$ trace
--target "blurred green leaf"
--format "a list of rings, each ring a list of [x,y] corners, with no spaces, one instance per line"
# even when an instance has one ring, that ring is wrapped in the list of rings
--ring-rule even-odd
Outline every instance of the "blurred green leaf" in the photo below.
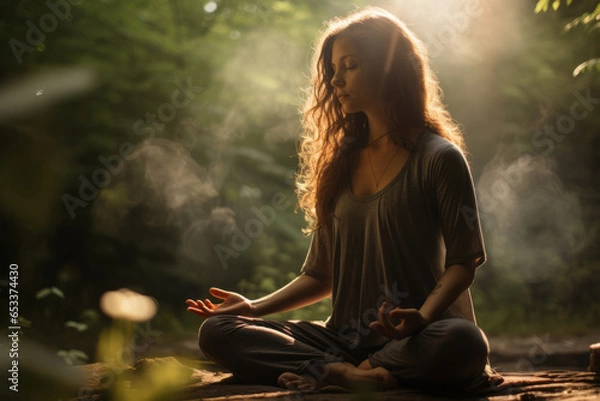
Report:
[[[60,350],[56,353],[60,357],[69,365],[79,365],[86,362],[89,358],[83,351],[75,349],[71,349],[67,350]]]
[[[42,299],[51,294],[52,292],[50,288],[44,288],[36,293],[36,299]]]
[[[536,5],[535,8],[535,13],[538,13],[542,11],[545,12],[548,10],[550,0],[539,0]]]
[[[63,299],[65,298],[63,292],[59,289],[56,287],[48,287],[50,288],[45,288],[41,290],[36,293],[36,299],[42,299],[50,295],[51,294],[53,294]]]
[[[87,331],[88,327],[86,324],[80,323],[73,321],[68,321],[66,322],[65,323],[65,327],[69,327],[73,328],[79,332]]]
[[[555,12],[559,7],[560,5],[560,0],[554,0],[552,4],[552,7]]]
[[[586,61],[578,65],[573,71],[573,77],[576,77],[581,74],[581,73],[595,68],[599,73],[600,71],[600,58],[595,58]]]
[[[21,315],[20,315],[18,319],[19,325],[23,327],[28,328],[32,327],[32,322]]]

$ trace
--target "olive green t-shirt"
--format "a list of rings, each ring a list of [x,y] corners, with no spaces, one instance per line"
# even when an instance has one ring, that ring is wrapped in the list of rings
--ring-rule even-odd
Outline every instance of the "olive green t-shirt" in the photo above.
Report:
[[[474,261],[476,266],[483,264],[486,256],[479,221],[472,177],[468,164],[459,148],[435,133],[424,131],[419,136],[414,148],[399,174],[386,186],[373,195],[362,197],[355,196],[349,187],[340,195],[335,210],[335,216],[330,233],[320,229],[314,233],[306,259],[301,272],[332,284],[332,313],[326,323],[327,327],[338,331],[339,335],[347,339],[352,347],[378,346],[390,339],[371,330],[367,325],[377,319],[377,309],[385,299],[392,305],[407,308],[419,308],[434,288],[447,266]],[[439,318],[460,317],[476,322],[470,293],[467,289]]]

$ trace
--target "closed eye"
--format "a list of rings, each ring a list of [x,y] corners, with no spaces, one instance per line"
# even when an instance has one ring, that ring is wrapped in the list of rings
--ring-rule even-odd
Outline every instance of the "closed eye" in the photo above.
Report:
[[[343,66],[343,71],[349,71],[354,70],[358,68],[358,65],[356,64],[351,64],[353,65]],[[331,67],[334,74],[336,73],[336,69],[334,65],[331,66]]]
[[[341,58],[341,59],[343,70],[354,70],[358,68],[359,66],[358,57],[351,55],[347,55]],[[332,63],[331,62],[331,67],[333,71],[334,75],[336,72],[336,64]]]

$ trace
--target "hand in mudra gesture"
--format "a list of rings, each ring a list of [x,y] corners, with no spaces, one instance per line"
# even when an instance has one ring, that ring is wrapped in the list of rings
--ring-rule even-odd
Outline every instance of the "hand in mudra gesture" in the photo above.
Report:
[[[242,315],[251,317],[254,316],[254,308],[250,300],[237,293],[223,290],[218,288],[211,288],[209,291],[213,297],[223,300],[223,302],[215,305],[210,299],[200,300],[195,300],[189,299],[185,301],[188,306],[187,310],[198,315],[206,318],[217,315],[224,314]]]
[[[427,324],[425,319],[417,309],[411,308],[402,308],[398,307],[391,309],[387,302],[384,302],[378,310],[378,314],[379,320],[373,322],[368,326],[372,329],[388,337],[398,340],[405,338],[417,333],[424,328]],[[397,318],[401,319],[399,324],[395,325],[391,322],[391,318]]]

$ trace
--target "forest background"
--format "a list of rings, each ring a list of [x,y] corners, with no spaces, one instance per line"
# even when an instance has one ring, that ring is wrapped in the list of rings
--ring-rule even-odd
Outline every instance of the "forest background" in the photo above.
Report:
[[[325,21],[368,4],[382,7],[397,15],[426,42],[450,112],[463,128],[477,190],[489,261],[478,272],[472,289],[479,325],[489,334],[533,334],[574,335],[598,333],[600,326],[600,195],[598,183],[600,168],[599,3],[595,1],[450,0],[446,1],[235,0],[193,1],[54,0],[1,2],[0,156],[2,264],[18,264],[19,318],[23,338],[40,342],[52,350],[79,349],[92,358],[99,331],[110,321],[99,309],[99,298],[107,291],[125,287],[157,299],[159,311],[150,324],[164,342],[195,338],[201,319],[185,311],[187,298],[205,298],[211,285],[233,290],[253,299],[277,289],[298,275],[309,244],[302,213],[295,213],[294,173],[297,167],[296,147],[301,129],[299,112],[305,95],[312,44]],[[331,306],[325,301],[310,307],[271,317],[279,319],[325,319]],[[2,299],[8,299],[8,276],[2,277]]]

